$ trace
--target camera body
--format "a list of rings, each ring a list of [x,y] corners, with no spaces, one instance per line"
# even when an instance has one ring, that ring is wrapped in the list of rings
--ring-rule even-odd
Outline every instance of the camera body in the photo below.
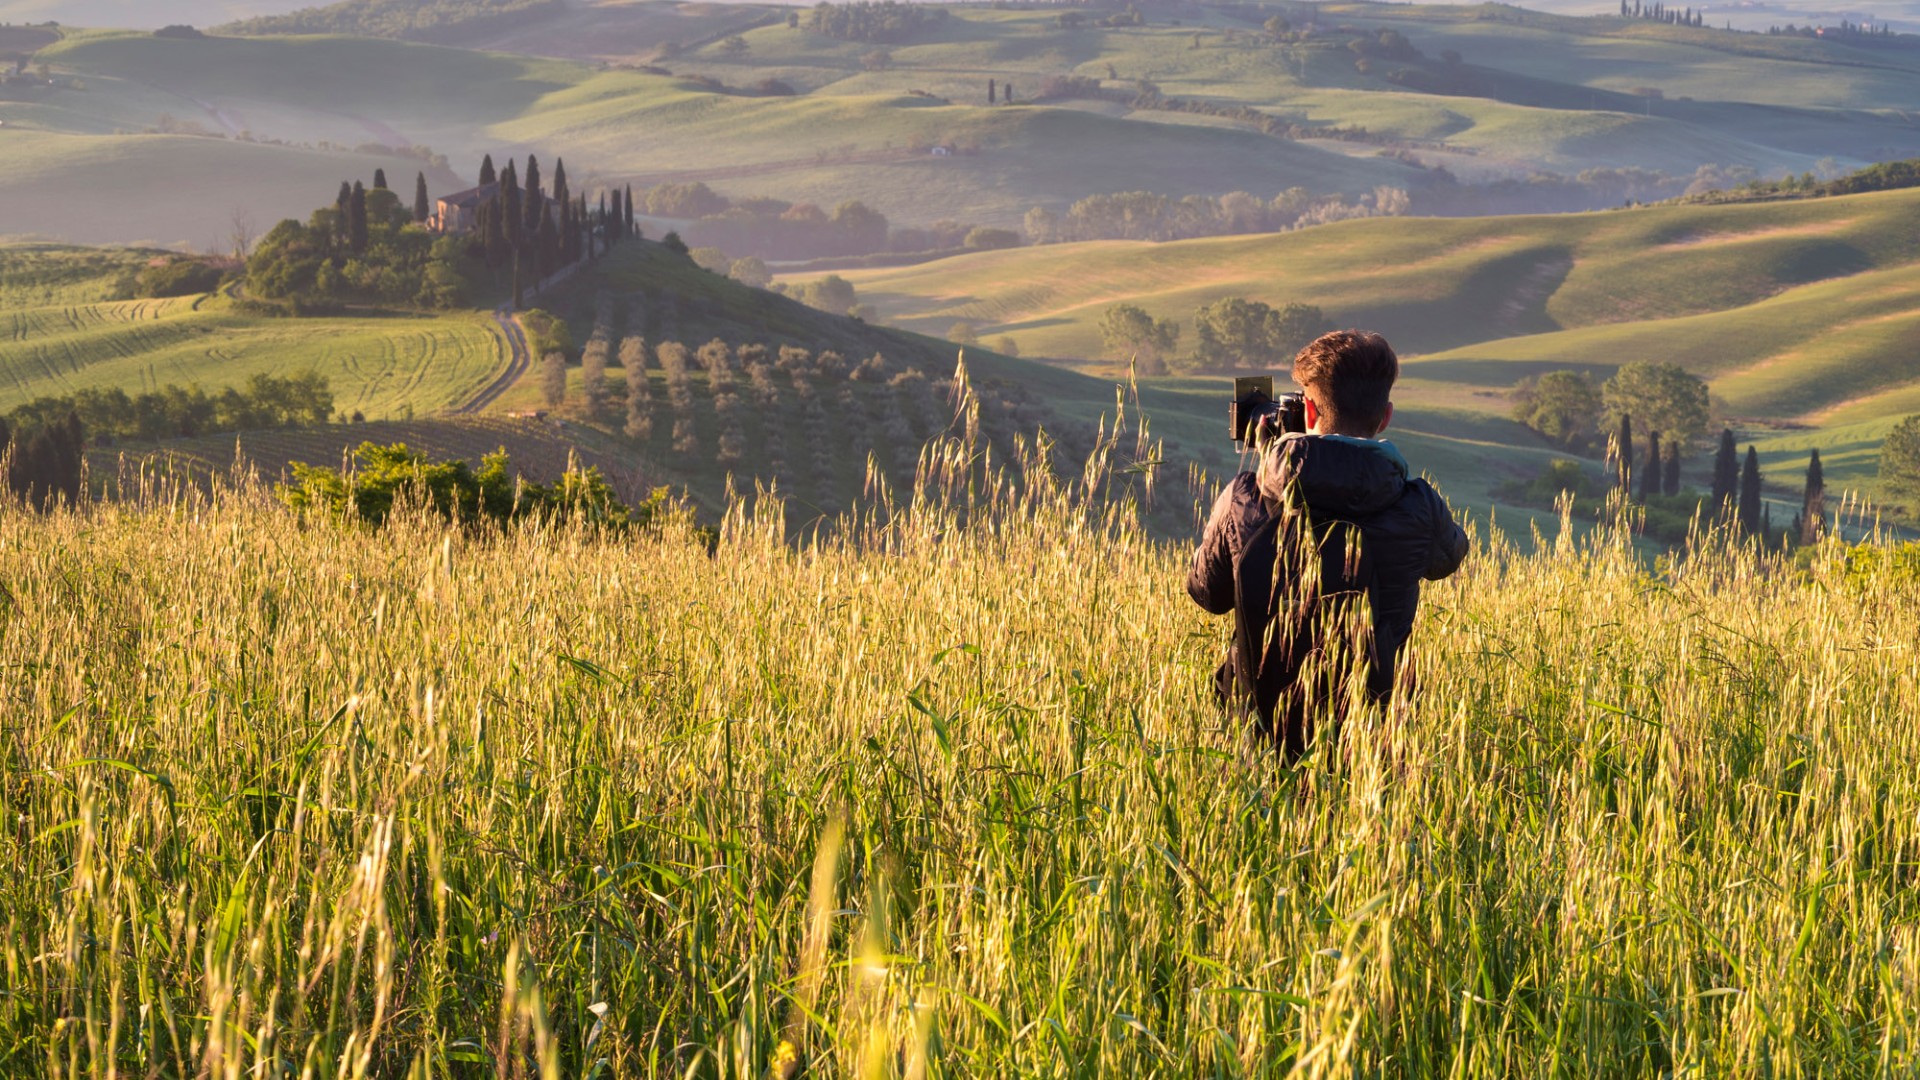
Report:
[[[1281,434],[1306,433],[1305,399],[1303,393],[1291,392],[1275,397],[1272,376],[1236,377],[1233,398],[1229,407],[1229,433],[1238,452],[1244,452],[1250,442],[1257,448],[1263,421],[1271,417],[1277,417],[1276,426]]]

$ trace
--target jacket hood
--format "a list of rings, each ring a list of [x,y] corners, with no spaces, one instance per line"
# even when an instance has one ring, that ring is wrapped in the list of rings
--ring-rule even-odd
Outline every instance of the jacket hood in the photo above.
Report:
[[[1270,450],[1261,463],[1257,481],[1262,497],[1276,503],[1283,502],[1290,483],[1310,511],[1337,517],[1365,516],[1385,510],[1402,497],[1409,479],[1409,465],[1392,442],[1343,436],[1288,434]]]

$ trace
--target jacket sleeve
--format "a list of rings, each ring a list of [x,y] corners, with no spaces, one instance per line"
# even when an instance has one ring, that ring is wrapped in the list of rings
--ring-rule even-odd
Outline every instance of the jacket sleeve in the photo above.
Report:
[[[1195,553],[1187,582],[1187,591],[1196,603],[1211,614],[1220,615],[1229,613],[1234,608],[1234,586],[1232,565],[1233,489],[1231,484],[1218,497],[1207,522],[1200,545]]]
[[[1428,561],[1424,576],[1428,580],[1440,580],[1452,575],[1462,564],[1470,549],[1470,543],[1463,529],[1453,518],[1445,500],[1429,488],[1433,512],[1433,530],[1430,543]]]

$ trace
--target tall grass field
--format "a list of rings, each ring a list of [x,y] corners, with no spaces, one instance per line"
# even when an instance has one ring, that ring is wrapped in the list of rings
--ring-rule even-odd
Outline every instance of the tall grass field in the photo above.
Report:
[[[1496,536],[1424,599],[1405,693],[1289,769],[1217,713],[1206,688],[1227,631],[1182,595],[1188,550],[1145,538],[1097,462],[1068,481],[1028,463],[992,473],[951,445],[928,450],[920,483],[834,532],[786,543],[769,499],[729,517],[713,550],[674,524],[638,533],[533,524],[491,534],[402,513],[382,529],[293,516],[259,488],[169,489],[41,516],[0,511],[0,785],[8,817],[0,847],[0,1071],[8,1075],[273,1077],[900,1076],[1902,1076],[1920,1064],[1919,685],[1920,574],[1886,554],[1832,549],[1794,566],[1706,538],[1691,556],[1652,568],[1606,528],[1525,554]]]

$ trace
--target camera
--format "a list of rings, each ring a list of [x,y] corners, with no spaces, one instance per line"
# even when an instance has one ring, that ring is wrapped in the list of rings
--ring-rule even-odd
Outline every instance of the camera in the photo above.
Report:
[[[1229,431],[1237,452],[1244,452],[1249,442],[1257,444],[1262,422],[1269,417],[1277,417],[1277,428],[1282,433],[1306,433],[1305,396],[1297,391],[1275,397],[1272,376],[1236,377],[1233,398],[1229,408]]]

